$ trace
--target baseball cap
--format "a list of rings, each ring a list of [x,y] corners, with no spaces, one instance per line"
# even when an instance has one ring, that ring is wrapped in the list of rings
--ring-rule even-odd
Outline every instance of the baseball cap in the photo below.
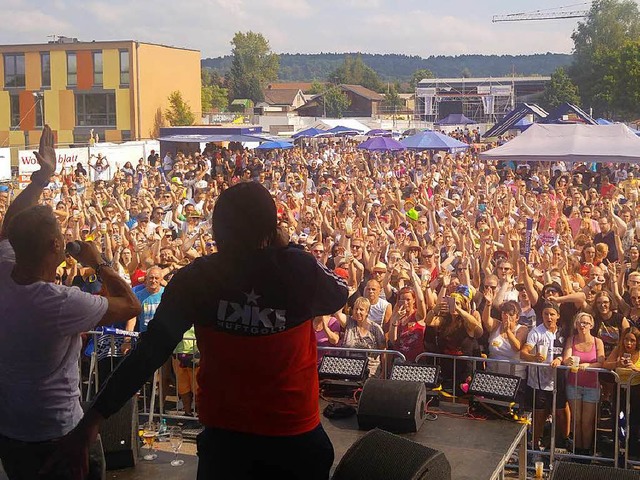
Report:
[[[9,187],[5,185],[0,185],[0,192],[7,192],[9,189]]]
[[[171,182],[175,184],[182,185],[182,180],[178,177],[172,177],[171,180]]]

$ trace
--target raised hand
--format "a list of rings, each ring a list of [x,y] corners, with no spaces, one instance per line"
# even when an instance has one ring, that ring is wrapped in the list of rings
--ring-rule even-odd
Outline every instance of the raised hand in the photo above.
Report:
[[[38,152],[33,152],[40,166],[40,173],[49,177],[55,173],[56,165],[56,156],[54,146],[54,136],[52,131],[48,125],[45,125],[40,138],[39,148]]]

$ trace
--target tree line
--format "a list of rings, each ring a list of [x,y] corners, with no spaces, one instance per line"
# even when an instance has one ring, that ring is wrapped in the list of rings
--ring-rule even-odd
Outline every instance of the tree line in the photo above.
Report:
[[[551,53],[527,55],[470,55],[448,56],[431,56],[427,58],[397,54],[372,54],[353,52],[343,53],[293,54],[283,53],[278,55],[279,59],[278,79],[282,81],[307,81],[327,79],[335,70],[339,68],[347,57],[360,57],[364,63],[376,72],[382,82],[409,82],[415,71],[422,69],[429,70],[436,76],[441,78],[466,76],[483,77],[543,75],[549,75],[561,66],[568,66],[572,60],[572,55]],[[201,63],[203,68],[211,69],[223,75],[230,70],[233,60],[233,55],[203,59]]]
[[[264,100],[263,89],[272,81],[314,81],[312,92],[323,94],[319,101],[328,115],[337,116],[348,108],[348,99],[339,88],[339,84],[357,84],[384,94],[386,106],[392,107],[400,105],[399,93],[414,91],[416,83],[424,78],[437,77],[483,77],[539,75],[551,75],[551,80],[540,100],[544,108],[551,109],[566,101],[573,103],[592,113],[613,120],[637,120],[640,116],[640,10],[635,0],[594,0],[589,13],[572,34],[574,45],[572,55],[556,54],[519,55],[474,55],[422,57],[392,54],[377,55],[360,53],[350,54],[325,53],[315,54],[275,54],[262,34],[254,32],[237,32],[231,41],[231,55],[202,61],[202,85],[203,111],[226,109],[232,99],[249,98],[255,103]]]

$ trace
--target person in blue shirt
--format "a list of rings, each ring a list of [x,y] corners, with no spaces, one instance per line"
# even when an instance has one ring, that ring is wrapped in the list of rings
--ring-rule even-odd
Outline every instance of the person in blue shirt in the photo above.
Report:
[[[141,333],[146,331],[148,324],[153,318],[157,308],[160,303],[164,288],[161,284],[162,278],[162,270],[156,266],[151,266],[146,273],[145,284],[134,288],[134,293],[142,305],[142,312],[136,318],[131,320],[127,326],[127,330],[133,330]],[[131,324],[135,319],[135,327]]]

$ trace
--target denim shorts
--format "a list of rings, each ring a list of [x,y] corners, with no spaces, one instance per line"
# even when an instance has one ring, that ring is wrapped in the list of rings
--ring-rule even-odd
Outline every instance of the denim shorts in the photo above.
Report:
[[[580,386],[576,386],[571,384],[567,384],[566,388],[566,392],[568,400],[581,400],[588,403],[598,403],[600,396],[600,389]]]

